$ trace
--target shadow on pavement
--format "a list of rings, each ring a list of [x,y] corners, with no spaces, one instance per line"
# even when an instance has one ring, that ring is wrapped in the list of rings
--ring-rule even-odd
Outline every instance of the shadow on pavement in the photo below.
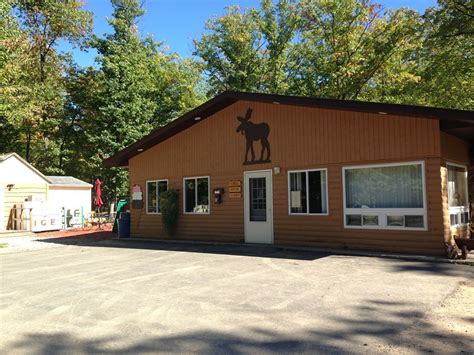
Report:
[[[355,306],[344,315],[329,316],[326,323],[317,328],[290,329],[276,332],[277,324],[247,328],[239,328],[227,332],[211,329],[183,332],[166,332],[167,326],[156,319],[156,324],[140,323],[138,318],[136,324],[138,328],[154,327],[156,336],[140,337],[141,332],[136,334],[122,333],[120,329],[126,329],[128,324],[122,324],[109,331],[115,335],[106,335],[99,337],[95,334],[82,333],[81,336],[69,332],[27,333],[6,348],[6,352],[43,354],[76,353],[195,353],[208,354],[279,353],[377,353],[381,352],[422,353],[428,352],[443,353],[468,353],[472,350],[473,342],[470,334],[461,332],[449,333],[442,325],[425,318],[415,305],[393,302],[386,304],[378,300],[368,300],[363,304]]]
[[[100,231],[92,233],[82,234],[69,237],[62,237],[42,238],[37,240],[41,242],[68,245],[116,248],[138,249],[216,254],[247,256],[303,260],[314,260],[330,256],[348,256],[347,253],[338,252],[337,250],[326,251],[287,249],[285,247],[258,245],[242,244],[230,244],[198,243],[191,241],[166,241],[150,240],[116,239],[117,235],[110,231]],[[474,274],[474,268],[471,268],[467,265],[455,265],[447,263],[432,261],[415,261],[405,260],[388,256],[384,256],[385,259],[391,259],[395,262],[392,265],[394,272],[411,272],[449,276],[465,276],[470,271]]]
[[[460,276],[466,276],[470,273],[474,277],[474,267],[467,265],[457,265],[448,263],[434,262],[428,262],[404,263],[402,262],[398,264],[393,266],[394,271],[402,273],[407,272],[415,272],[418,274],[436,275],[451,276],[455,277]]]
[[[118,248],[139,249],[198,253],[219,254],[243,256],[248,256],[302,260],[314,260],[335,254],[330,253],[307,251],[285,250],[281,248],[269,246],[238,245],[208,244],[188,242],[129,240],[122,240],[112,239],[117,236],[110,232],[96,232],[98,233],[80,235],[64,238],[49,238],[39,239],[40,242],[67,245]]]

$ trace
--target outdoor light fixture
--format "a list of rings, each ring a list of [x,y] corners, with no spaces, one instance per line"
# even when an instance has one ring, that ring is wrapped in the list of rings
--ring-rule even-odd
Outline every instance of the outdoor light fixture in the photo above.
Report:
[[[280,103],[276,101],[271,102],[276,105],[279,105]]]
[[[193,119],[196,121],[202,120],[201,119],[201,117],[198,116]]]
[[[143,152],[144,149],[142,148],[137,149],[138,152]]]
[[[275,175],[276,175],[280,174],[281,170],[279,166],[275,167],[273,169]]]
[[[384,112],[378,112],[379,114],[386,115],[388,113]]]

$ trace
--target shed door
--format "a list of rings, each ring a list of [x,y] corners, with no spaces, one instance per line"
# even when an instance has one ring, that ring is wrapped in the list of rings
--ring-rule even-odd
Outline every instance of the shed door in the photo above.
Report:
[[[272,202],[272,171],[258,171],[256,172],[248,172],[244,173],[244,206],[245,228],[245,241],[248,243],[260,243],[269,244],[273,243],[273,225]]]

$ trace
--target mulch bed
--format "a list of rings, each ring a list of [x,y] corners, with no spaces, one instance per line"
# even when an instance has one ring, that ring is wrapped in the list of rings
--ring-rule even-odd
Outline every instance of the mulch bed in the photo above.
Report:
[[[103,224],[100,228],[97,226],[91,227],[79,228],[67,230],[55,231],[51,231],[36,233],[35,234],[36,237],[41,239],[48,238],[79,238],[89,240],[102,240],[114,238],[116,237],[116,234],[112,232],[112,224]]]

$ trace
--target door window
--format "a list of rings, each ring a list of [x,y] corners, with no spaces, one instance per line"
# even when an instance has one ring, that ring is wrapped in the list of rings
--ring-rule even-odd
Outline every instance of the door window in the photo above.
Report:
[[[258,178],[249,178],[249,193],[250,197],[249,201],[250,205],[249,207],[250,213],[250,221],[259,222],[264,222],[267,220],[266,197],[266,178],[262,177]]]

